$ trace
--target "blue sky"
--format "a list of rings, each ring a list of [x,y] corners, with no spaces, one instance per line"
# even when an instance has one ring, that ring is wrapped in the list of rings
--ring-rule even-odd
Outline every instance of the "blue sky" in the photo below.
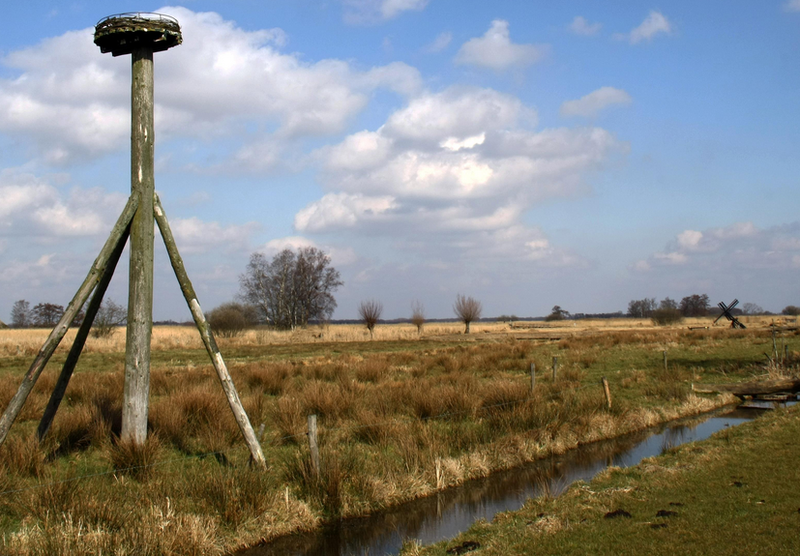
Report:
[[[156,56],[156,183],[202,303],[206,310],[233,298],[251,252],[271,254],[286,246],[314,245],[328,252],[344,281],[334,318],[354,318],[361,299],[381,300],[386,318],[408,317],[413,299],[424,303],[428,317],[449,317],[457,293],[481,299],[485,315],[543,316],[556,304],[575,313],[625,310],[630,299],[708,294],[714,303],[738,298],[776,312],[800,301],[800,156],[800,1],[627,3],[410,0],[189,1],[174,7],[152,2],[31,2],[6,6],[0,31],[0,318],[6,319],[14,301],[67,303],[90,266],[129,192],[129,110],[130,58],[102,55],[92,41],[93,24],[108,14],[132,10],[165,12],[179,18],[185,44]],[[155,319],[189,319],[157,238]],[[127,267],[121,264],[108,295],[117,302],[125,302]]]

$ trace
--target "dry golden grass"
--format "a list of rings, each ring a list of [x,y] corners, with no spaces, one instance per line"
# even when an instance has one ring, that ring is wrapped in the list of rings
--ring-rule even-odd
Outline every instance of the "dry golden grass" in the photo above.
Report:
[[[588,333],[637,330],[684,330],[691,327],[727,328],[728,324],[723,318],[714,326],[710,317],[686,318],[680,323],[664,327],[655,326],[649,319],[589,319],[548,322],[540,321],[519,321],[512,323],[480,322],[472,323],[470,335],[464,335],[464,324],[458,323],[426,323],[420,336],[415,326],[409,323],[377,325],[374,330],[374,341],[396,341],[461,336],[465,339],[480,339],[487,336],[514,337],[524,338],[531,335],[557,336],[574,336]],[[220,345],[232,347],[241,346],[370,341],[370,335],[365,326],[356,324],[334,324],[322,326],[312,326],[291,331],[279,331],[262,328],[248,330],[233,338],[220,338]],[[0,356],[35,356],[50,333],[48,329],[7,329],[0,329]],[[203,349],[196,328],[188,326],[154,326],[152,350]],[[108,338],[101,339],[89,337],[85,348],[86,352],[111,353],[123,351],[125,343],[125,328],[119,328]],[[774,324],[780,326],[797,325],[796,317],[777,316],[744,316],[739,318],[748,328],[765,329]],[[70,329],[57,351],[65,354],[75,336],[75,329]]]

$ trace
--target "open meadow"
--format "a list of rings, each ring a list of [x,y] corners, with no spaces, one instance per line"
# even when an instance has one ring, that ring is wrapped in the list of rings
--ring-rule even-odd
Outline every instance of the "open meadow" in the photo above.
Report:
[[[260,436],[269,471],[255,469],[194,327],[158,327],[154,328],[148,441],[143,450],[115,441],[120,427],[124,358],[124,329],[118,329],[110,339],[90,338],[49,435],[39,444],[34,433],[70,344],[69,334],[43,373],[0,452],[0,516],[3,554],[221,554],[293,531],[313,529],[326,520],[364,514],[585,443],[612,437],[736,401],[731,396],[692,394],[691,383],[735,382],[768,376],[797,375],[800,370],[800,341],[794,320],[775,319],[779,329],[773,337],[771,317],[743,317],[747,331],[711,325],[712,319],[690,319],[672,327],[655,327],[647,320],[474,323],[468,336],[459,323],[427,323],[420,336],[411,324],[377,325],[373,341],[363,326],[335,325],[284,332],[256,330],[218,341],[249,417]],[[4,409],[49,331],[0,329],[0,401]],[[307,416],[318,415],[321,461],[319,477],[314,473],[307,437]],[[600,381],[608,379],[612,401],[610,409]],[[535,388],[531,389],[531,364],[536,368]]]

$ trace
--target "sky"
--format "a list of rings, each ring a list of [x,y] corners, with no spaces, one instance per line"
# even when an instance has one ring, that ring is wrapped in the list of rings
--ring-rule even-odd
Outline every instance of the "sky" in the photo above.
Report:
[[[776,312],[800,300],[800,0],[651,2],[414,0],[195,0],[182,3],[32,0],[7,4],[0,26],[0,319],[7,320],[15,300],[67,305],[91,266],[130,192],[130,57],[104,54],[93,44],[94,24],[107,15],[134,10],[165,13],[179,19],[184,44],[155,55],[156,186],[204,310],[234,299],[250,256],[259,251],[270,257],[285,247],[316,246],[329,254],[343,281],[333,318],[355,318],[361,300],[380,300],[386,319],[409,317],[414,300],[423,304],[427,318],[449,318],[458,293],[481,300],[484,315],[544,316],[555,304],[576,314],[626,311],[629,300],[708,294],[713,304],[739,299]],[[154,319],[186,321],[190,316],[157,235]],[[127,250],[106,296],[123,305],[127,298]]]

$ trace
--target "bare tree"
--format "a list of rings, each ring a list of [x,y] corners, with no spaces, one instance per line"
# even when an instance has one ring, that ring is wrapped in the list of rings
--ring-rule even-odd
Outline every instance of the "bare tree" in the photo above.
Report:
[[[107,338],[112,335],[117,327],[126,323],[127,317],[127,309],[123,306],[117,304],[113,301],[108,299],[103,301],[96,314],[92,324],[91,333],[93,337],[100,338]]]
[[[360,316],[370,333],[370,338],[372,339],[374,335],[374,328],[380,318],[383,308],[382,304],[375,300],[370,300],[366,301],[362,301],[359,306],[358,311]]]
[[[545,321],[557,321],[564,320],[570,318],[570,312],[563,309],[558,305],[555,305],[552,309],[550,314],[546,318],[545,316]]]
[[[646,298],[639,300],[630,300],[627,315],[633,318],[649,318],[654,310],[656,310],[657,306],[655,298]]]
[[[422,329],[425,322],[425,318],[424,307],[422,303],[416,300],[412,303],[412,312],[410,320],[412,324],[413,324],[417,327],[418,335],[422,335],[421,334]]]
[[[240,276],[240,298],[247,304],[256,307],[262,319],[278,328],[285,329],[293,329],[298,326],[306,326],[310,320],[325,321],[329,319],[337,305],[332,293],[343,283],[337,270],[330,266],[330,257],[322,251],[313,247],[302,247],[296,253],[289,249],[285,249],[273,257],[272,261],[268,261],[262,253],[254,253],[251,257],[246,272]]]
[[[749,303],[744,303],[743,308],[743,314],[748,315],[760,315],[764,313],[764,309],[760,306],[754,303],[748,302]]]
[[[31,311],[31,317],[33,326],[38,327],[50,328],[56,326],[64,313],[64,309],[63,306],[51,303],[38,303]]]
[[[458,318],[465,324],[465,334],[470,334],[470,323],[479,319],[482,312],[482,304],[474,298],[464,296],[458,293],[453,309]]]
[[[12,307],[11,316],[11,325],[16,328],[25,328],[31,325],[31,316],[30,305],[28,301],[22,299],[17,301],[16,301]]]
[[[685,317],[699,317],[706,316],[708,313],[710,300],[707,294],[695,294],[693,295],[684,297],[680,303],[680,310]]]

